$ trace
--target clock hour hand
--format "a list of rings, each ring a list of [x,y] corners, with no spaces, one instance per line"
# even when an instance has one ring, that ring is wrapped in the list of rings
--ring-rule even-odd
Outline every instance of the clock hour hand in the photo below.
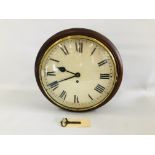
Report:
[[[74,75],[77,74],[70,71],[66,70],[66,68],[64,67],[58,67],[59,71],[63,72],[67,72],[72,74]]]

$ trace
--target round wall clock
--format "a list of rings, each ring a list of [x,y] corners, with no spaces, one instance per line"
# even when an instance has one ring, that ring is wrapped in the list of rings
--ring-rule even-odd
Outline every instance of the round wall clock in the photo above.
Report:
[[[92,30],[81,28],[75,28],[62,31],[54,35],[45,42],[41,48],[37,56],[35,64],[35,74],[38,85],[41,91],[49,101],[58,106],[62,108],[67,110],[80,112],[95,109],[103,105],[109,101],[113,97],[117,91],[121,83],[122,79],[122,74],[123,72],[121,59],[118,52],[116,48],[111,41],[101,34]]]

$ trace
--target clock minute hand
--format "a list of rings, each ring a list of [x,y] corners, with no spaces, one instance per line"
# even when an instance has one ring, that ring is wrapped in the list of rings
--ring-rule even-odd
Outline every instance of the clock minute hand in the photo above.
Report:
[[[80,77],[80,73],[75,73],[75,75],[61,80],[57,82],[60,82],[65,81],[71,79],[75,77]]]
[[[74,76],[76,75],[69,77],[61,80],[57,82],[60,82],[68,80],[73,78],[77,76]]]
[[[58,69],[62,72],[67,72],[72,74],[74,75],[77,74],[70,71],[66,70],[66,68],[64,67],[58,67]]]

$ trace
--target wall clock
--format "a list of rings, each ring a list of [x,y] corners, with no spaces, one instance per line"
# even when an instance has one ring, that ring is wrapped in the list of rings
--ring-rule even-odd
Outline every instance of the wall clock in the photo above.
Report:
[[[45,42],[41,48],[37,56],[35,64],[35,74],[38,85],[41,91],[49,101],[58,106],[62,108],[67,110],[80,112],[95,109],[103,105],[109,101],[113,97],[117,91],[121,83],[123,70],[120,56],[116,48],[111,41],[101,34],[92,30],[81,28],[74,28],[61,31],[54,35]]]

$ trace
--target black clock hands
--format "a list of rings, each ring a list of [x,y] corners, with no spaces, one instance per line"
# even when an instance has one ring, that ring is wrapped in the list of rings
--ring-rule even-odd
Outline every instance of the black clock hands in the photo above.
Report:
[[[72,74],[74,75],[77,74],[70,71],[66,70],[66,68],[64,67],[58,67],[59,71],[63,72],[67,72]]]
[[[66,70],[66,68],[64,67],[58,67],[58,69],[62,72],[67,72],[73,74],[73,76],[63,79],[57,82],[61,82],[66,80],[71,79],[75,77],[80,77],[80,73],[76,72],[78,73],[74,73],[70,71]]]
[[[56,83],[62,82],[73,78],[76,77],[80,77],[81,76],[79,72],[75,73],[69,71],[64,68],[66,67],[58,67],[58,69],[62,72],[68,72],[74,75],[67,78],[63,79],[59,81],[56,81]],[[50,83],[49,85],[51,85]]]

